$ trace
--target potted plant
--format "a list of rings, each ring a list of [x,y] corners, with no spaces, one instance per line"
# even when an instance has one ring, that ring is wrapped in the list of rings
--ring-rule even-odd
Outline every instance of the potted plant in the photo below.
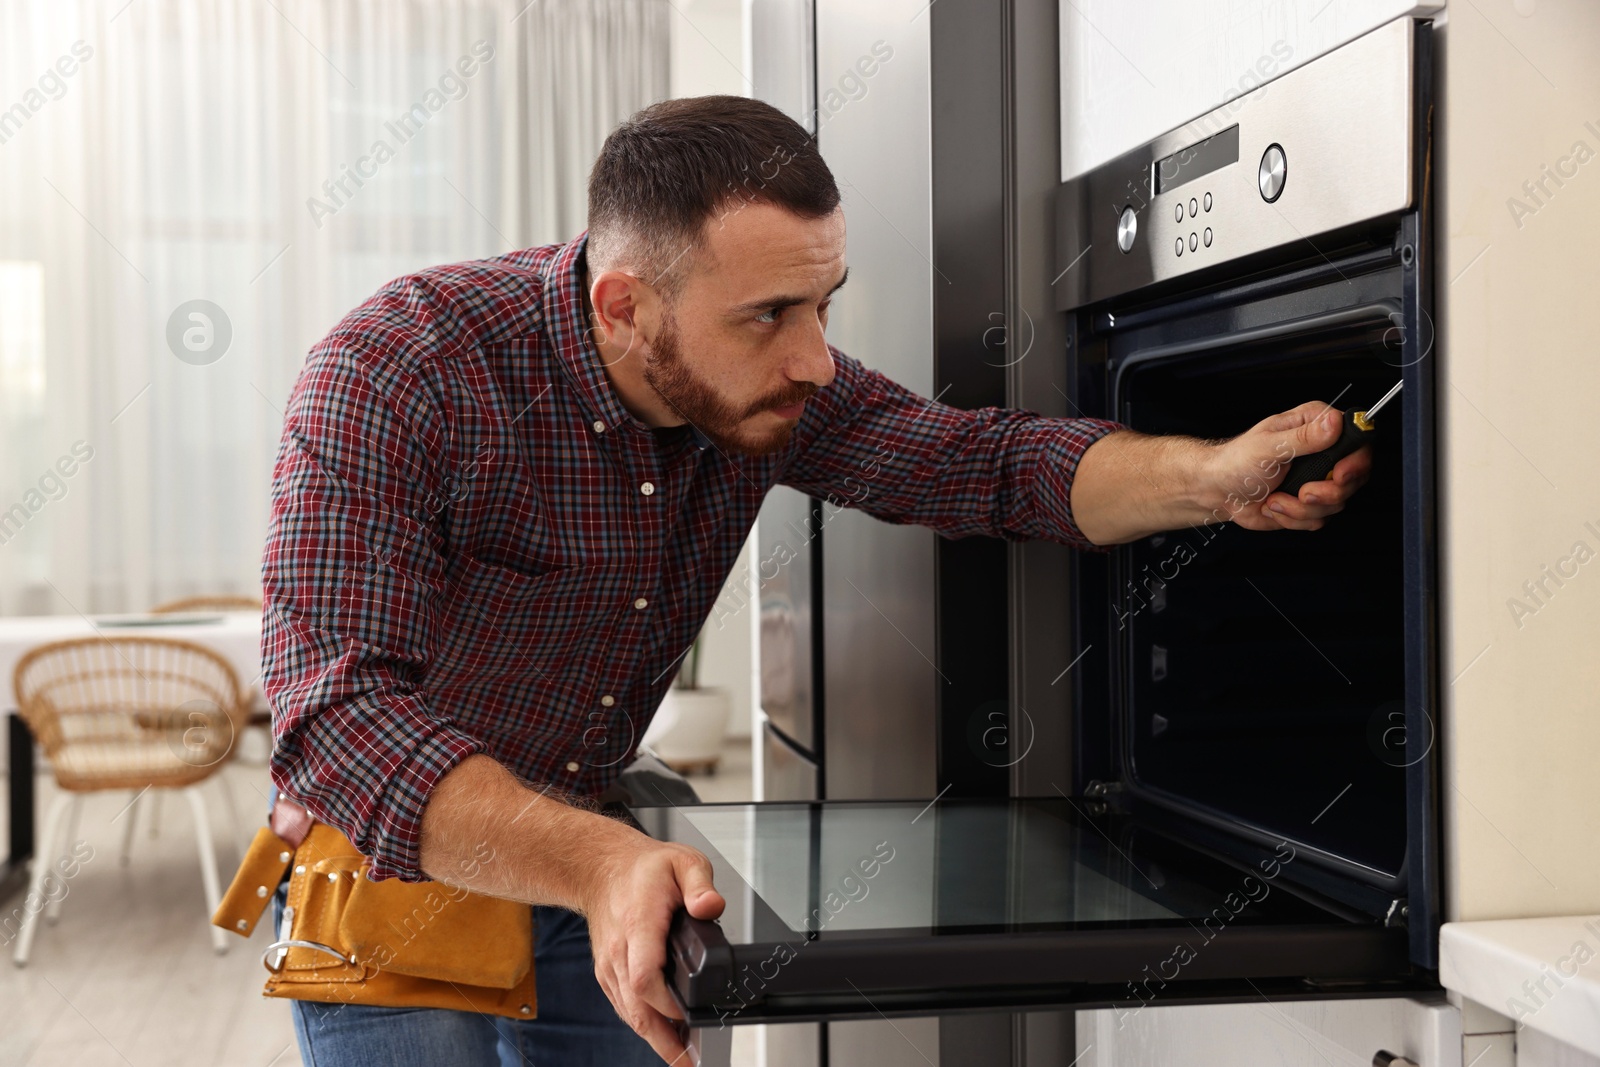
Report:
[[[704,637],[702,632],[685,654],[679,671],[650,724],[641,743],[675,771],[687,775],[700,771],[715,773],[729,717],[729,695],[724,689],[704,687],[700,683]]]

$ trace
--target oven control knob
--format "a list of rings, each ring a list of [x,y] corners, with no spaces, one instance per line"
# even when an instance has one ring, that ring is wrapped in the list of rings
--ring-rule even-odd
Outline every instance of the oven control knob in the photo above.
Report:
[[[1117,229],[1117,244],[1122,253],[1130,253],[1134,245],[1137,232],[1137,220],[1135,210],[1130,206],[1125,206],[1119,218]]]
[[[1262,157],[1259,165],[1258,182],[1260,193],[1264,200],[1270,203],[1276,201],[1282,193],[1286,180],[1287,163],[1284,151],[1279,144],[1274,143],[1267,148]]]

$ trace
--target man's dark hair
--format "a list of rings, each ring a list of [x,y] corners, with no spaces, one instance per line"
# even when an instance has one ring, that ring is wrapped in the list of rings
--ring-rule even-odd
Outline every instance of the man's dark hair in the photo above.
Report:
[[[617,127],[607,138],[589,177],[587,256],[591,271],[617,269],[629,271],[671,298],[677,291],[707,225],[752,202],[776,205],[808,219],[828,216],[840,204],[840,192],[811,135],[795,121],[767,103],[743,97],[716,95],[663,101],[644,109]]]

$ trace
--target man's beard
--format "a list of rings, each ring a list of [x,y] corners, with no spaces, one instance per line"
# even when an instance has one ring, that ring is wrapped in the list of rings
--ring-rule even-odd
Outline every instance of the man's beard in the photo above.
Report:
[[[790,406],[810,398],[818,389],[812,382],[797,382],[743,407],[730,403],[683,362],[675,320],[669,311],[663,315],[661,332],[645,351],[645,380],[677,414],[723,451],[755,456],[773,454],[787,445],[794,426],[786,424],[759,435],[742,424],[762,412]]]

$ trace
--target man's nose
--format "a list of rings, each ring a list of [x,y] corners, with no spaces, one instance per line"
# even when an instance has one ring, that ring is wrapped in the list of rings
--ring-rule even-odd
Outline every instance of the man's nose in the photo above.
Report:
[[[835,377],[836,369],[831,352],[824,338],[819,324],[816,333],[806,338],[801,349],[790,359],[786,374],[791,380],[810,382],[820,389],[829,385]]]

